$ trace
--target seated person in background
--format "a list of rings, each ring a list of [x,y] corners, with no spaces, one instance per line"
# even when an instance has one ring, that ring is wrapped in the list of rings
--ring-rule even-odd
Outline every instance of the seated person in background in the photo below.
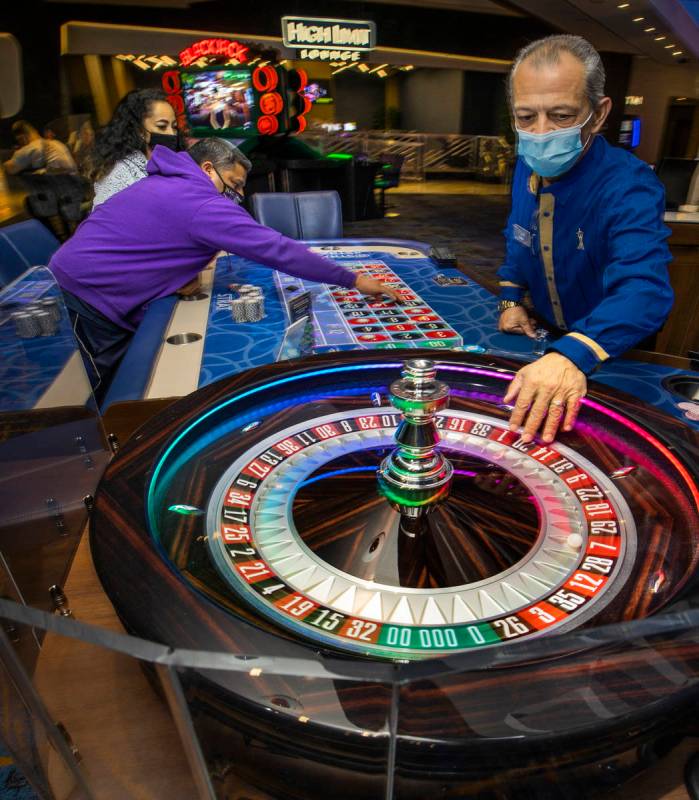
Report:
[[[11,159],[4,162],[3,166],[7,174],[12,175],[23,173],[32,173],[36,174],[69,173],[73,174],[77,172],[76,164],[67,146],[55,138],[47,139],[41,137],[36,129],[29,123],[23,120],[18,120],[12,124],[12,131],[18,146]]]
[[[521,301],[528,289],[537,312],[564,335],[547,348],[545,356],[519,370],[504,400],[508,403],[517,400],[509,422],[512,431],[524,424],[523,440],[529,441],[543,424],[543,442],[551,442],[562,421],[564,431],[573,428],[580,402],[587,389],[586,376],[607,358],[620,355],[660,328],[672,307],[673,295],[666,268],[671,258],[666,242],[669,232],[663,223],[664,189],[650,167],[627,151],[609,145],[600,134],[611,108],[611,99],[604,96],[605,72],[598,52],[579,36],[555,35],[529,44],[516,56],[509,79],[510,102],[518,139],[518,157],[512,185],[512,207],[506,230],[506,261],[499,271],[501,290],[499,330],[535,336],[534,325]]]
[[[109,123],[98,132],[91,153],[87,177],[94,182],[94,198],[93,207],[100,205],[116,193],[147,176],[146,165],[153,149],[158,143],[174,151],[181,149],[181,140],[178,134],[174,110],[162,91],[154,89],[132,90],[125,95],[117,106]]]
[[[78,131],[72,133],[69,142],[73,156],[81,173],[84,174],[89,170],[92,162],[95,139],[95,133],[90,119],[86,119],[80,126]]]
[[[305,279],[339,285],[373,295],[384,293],[400,303],[400,297],[394,290],[370,278],[359,276],[310,251],[306,246],[258,223],[240,205],[250,163],[229,141],[211,138],[199,141],[187,152],[176,152],[157,146],[148,164],[148,177],[121,191],[108,202],[97,207],[73,235],[53,256],[49,265],[63,291],[73,325],[99,400],[149,302],[168,295],[194,279],[221,249]]]

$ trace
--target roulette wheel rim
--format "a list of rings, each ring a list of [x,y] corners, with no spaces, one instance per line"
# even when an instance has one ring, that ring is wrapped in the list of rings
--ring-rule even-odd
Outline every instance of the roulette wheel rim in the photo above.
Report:
[[[305,422],[265,438],[240,457],[224,472],[213,491],[206,524],[210,555],[233,591],[244,592],[246,584],[235,578],[236,572],[226,553],[226,546],[220,534],[225,494],[235,489],[234,479],[256,454],[267,450],[281,439],[285,440],[308,427]],[[635,527],[624,497],[610,484],[606,489],[606,497],[611,500],[623,520],[624,540],[614,574],[618,590],[628,577],[631,570],[636,548]],[[492,581],[502,580],[523,569],[545,550],[546,544],[555,546],[555,542],[548,542],[547,534],[551,528],[549,510],[540,504],[540,529],[536,542],[524,555],[520,561],[514,563],[502,572],[467,585],[469,593],[485,591]],[[286,509],[287,524],[274,529],[273,536],[285,535],[290,542],[284,551],[286,560],[290,558],[289,547],[297,546],[299,555],[314,558],[314,554],[304,543],[297,531],[290,509],[294,496],[281,494],[281,500]],[[447,655],[451,650],[438,648],[406,650],[397,650],[387,646],[382,652],[400,659],[430,655]],[[384,593],[390,588],[373,581],[363,581],[347,574],[329,564],[325,564],[329,575],[334,574],[339,580],[352,578],[355,584],[372,593],[378,591]],[[557,631],[561,633],[575,628],[596,613],[592,603],[584,607],[576,617],[557,626]],[[315,632],[297,624],[290,615],[288,620],[294,631],[320,643],[328,642],[328,634],[324,631]],[[520,471],[524,486],[534,494],[538,489],[546,491],[546,485],[538,485],[524,466]],[[448,593],[460,598],[464,596],[465,585],[431,590],[432,595],[439,598]],[[601,483],[602,473],[589,462],[576,458],[576,464]],[[348,415],[333,414],[313,420],[316,428],[344,420]],[[260,612],[265,613],[265,605],[252,591],[248,596],[249,602]],[[342,643],[345,649],[358,653],[366,651],[362,645],[346,639]],[[420,593],[419,588],[396,587],[396,593],[402,597]],[[571,449],[559,445],[556,449],[558,456],[574,458]],[[314,465],[308,469],[295,470],[295,476],[300,480],[307,478]],[[469,419],[487,425],[488,417],[470,413]],[[367,408],[354,411],[355,416],[369,415],[375,409]],[[313,458],[303,450],[294,455],[297,460]],[[396,409],[389,406],[381,409],[384,414],[396,415]],[[279,480],[273,469],[265,480]],[[498,618],[506,608],[489,614],[491,618]],[[532,638],[542,635],[544,631],[532,632]],[[448,416],[450,421],[460,420],[458,416]],[[481,646],[492,646],[500,642],[488,642]],[[607,602],[614,598],[612,594],[605,596]],[[338,611],[333,605],[327,612]],[[274,498],[278,501],[280,492],[276,492]],[[577,523],[582,530],[583,519]],[[392,440],[392,434],[384,439]],[[316,582],[322,582],[317,575]],[[316,571],[320,568],[316,561]],[[452,630],[448,626],[444,632]]]
[[[343,363],[339,366],[327,368],[322,362],[335,361],[327,356],[306,359],[302,362],[288,362],[267,367],[255,372],[270,375],[281,373],[282,377],[276,380],[261,380],[246,384],[246,388],[231,397],[226,397],[224,391],[221,402],[207,403],[205,412],[183,426],[166,442],[162,444],[147,479],[146,506],[151,531],[155,531],[157,525],[153,518],[153,488],[157,483],[163,462],[167,460],[169,453],[181,438],[190,435],[199,424],[209,416],[243,398],[261,394],[280,385],[310,378],[342,373],[348,370],[364,371],[368,365],[383,368],[399,369],[401,362],[392,360],[381,364],[353,364],[356,354],[343,354]],[[695,504],[699,495],[691,477],[690,470],[675,446],[668,447],[636,421],[617,410],[606,401],[604,405],[593,398],[585,398],[585,405],[614,419],[637,432],[668,459],[691,488]],[[512,371],[508,367],[494,366],[488,359],[470,356],[467,360],[462,357],[438,363],[440,367],[446,369],[460,370],[470,375],[492,377],[505,381],[511,379]],[[612,488],[613,499],[622,509],[626,506],[623,498]],[[367,360],[366,354],[359,353],[359,360]],[[314,369],[314,362],[320,360],[319,369]],[[433,353],[425,353],[427,357],[434,358]],[[188,404],[186,399],[175,404]],[[211,386],[199,393],[211,391]],[[225,474],[219,483],[225,483]],[[234,464],[227,472],[233,472]],[[139,434],[140,439],[148,434]],[[562,452],[568,452],[564,446]]]
[[[253,639],[243,635],[246,631],[255,629],[260,619],[249,613],[233,620],[224,606],[179,575],[175,564],[145,529],[145,507],[148,491],[159,480],[158,466],[173,453],[173,442],[196,433],[204,418],[242,398],[264,394],[272,383],[274,390],[315,376],[367,375],[366,365],[384,362],[377,369],[391,369],[397,376],[400,362],[384,353],[350,353],[319,356],[305,361],[272,365],[207,387],[175,404],[144,427],[122,451],[126,463],[111,465],[97,498],[92,537],[99,574],[129,629],[173,646],[247,653],[279,654],[312,659],[319,657],[318,644],[307,637],[296,639],[293,632],[280,625],[268,625]],[[507,649],[507,657],[497,658],[501,648],[463,651],[409,664],[386,661],[356,661],[352,652],[329,645],[321,649],[320,658],[329,660],[338,674],[372,676],[375,681],[391,681],[402,675],[406,681],[433,680],[437,674],[486,669],[502,664],[505,673],[511,668],[513,673],[538,675],[536,661],[569,657],[563,636],[516,642]],[[131,472],[134,485],[140,486],[140,508],[131,509],[139,530],[124,537],[129,546],[137,545],[144,562],[138,575],[129,575],[132,582],[156,567],[162,574],[152,596],[164,586],[169,592],[160,602],[169,615],[166,621],[138,619],[137,604],[126,598],[123,575],[117,579],[110,573],[110,537],[103,529],[115,505],[114,480],[129,469],[129,458],[138,455],[141,463]],[[594,391],[586,406],[598,412],[598,405],[613,423],[625,426],[651,447],[659,447],[693,491],[687,490],[688,502],[697,500],[689,462],[673,435],[655,433],[634,417],[633,403],[617,392],[598,398]],[[677,691],[666,698],[639,703],[631,713],[593,720],[596,732],[607,731],[611,735],[643,720],[667,719],[689,692]],[[471,370],[485,379],[494,376],[503,388],[517,365],[503,360],[443,353],[444,363]],[[428,738],[448,751],[491,746],[494,739],[484,734],[485,743],[461,734],[452,737],[445,722],[434,720]],[[516,746],[526,749],[534,740],[572,741],[589,731],[591,723],[576,729],[564,723],[554,734],[532,733]],[[178,629],[176,603],[181,609],[180,617],[192,616],[193,625],[210,626],[211,636],[198,636],[199,631]],[[242,696],[231,700],[254,710],[259,698]],[[697,560],[694,552],[684,580],[688,580]],[[423,720],[415,723],[417,734],[427,735]],[[569,641],[579,644],[582,640],[573,632]],[[229,620],[234,633],[223,628]],[[332,372],[335,363],[341,363],[342,369]],[[235,459],[230,459],[225,468],[232,468]],[[500,408],[500,422],[507,412]],[[668,421],[659,416],[659,426]],[[224,469],[215,478],[221,482]],[[423,355],[434,359],[433,351]]]

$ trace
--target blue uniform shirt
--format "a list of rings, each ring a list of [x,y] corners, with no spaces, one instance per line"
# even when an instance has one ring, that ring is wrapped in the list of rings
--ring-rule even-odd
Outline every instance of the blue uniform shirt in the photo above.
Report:
[[[596,136],[588,152],[571,170],[546,188],[520,158],[515,169],[512,190],[512,207],[506,230],[506,261],[499,271],[501,299],[520,300],[528,289],[536,310],[554,326],[568,332],[549,347],[565,355],[587,374],[603,360],[620,355],[660,328],[672,308],[673,294],[666,267],[671,259],[666,240],[670,232],[663,223],[664,189],[649,166],[625,150],[611,146],[600,136]]]

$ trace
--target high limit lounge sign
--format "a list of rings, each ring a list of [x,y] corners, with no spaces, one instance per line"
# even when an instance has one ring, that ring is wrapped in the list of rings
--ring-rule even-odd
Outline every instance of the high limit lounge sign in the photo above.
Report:
[[[376,46],[376,27],[374,21],[346,20],[284,16],[282,20],[282,28],[283,42],[286,47],[298,49],[297,57],[303,60],[358,61]]]

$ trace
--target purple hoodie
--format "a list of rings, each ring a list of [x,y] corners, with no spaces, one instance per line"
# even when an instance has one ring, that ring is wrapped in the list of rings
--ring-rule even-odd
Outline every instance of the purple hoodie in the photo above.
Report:
[[[357,276],[333,262],[309,251],[306,246],[256,222],[249,214],[219,193],[210,179],[187,153],[156,146],[148,166],[149,176],[124,189],[96,208],[54,255],[49,264],[59,285],[96,309],[113,322],[133,331],[144,314],[144,306],[152,300],[171,294],[195,277],[219,251],[223,250],[302,278],[352,288]]]

